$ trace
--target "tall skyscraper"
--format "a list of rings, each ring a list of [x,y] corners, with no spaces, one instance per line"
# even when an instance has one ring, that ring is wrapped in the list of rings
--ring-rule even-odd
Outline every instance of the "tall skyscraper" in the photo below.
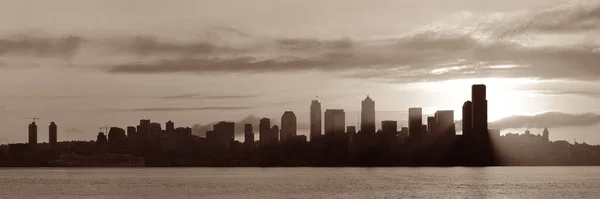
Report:
[[[49,143],[52,149],[57,147],[57,124],[56,126],[55,122],[51,122],[49,126]]]
[[[278,137],[280,130],[278,125],[274,125],[271,129],[271,132],[268,139],[269,141],[269,143],[278,143],[279,140]]]
[[[29,124],[28,133],[29,145],[33,146],[37,145],[37,126],[35,122],[31,122],[33,123]]]
[[[171,134],[173,133],[175,128],[174,127],[174,122],[170,121],[169,121],[167,122],[166,123],[166,133]]]
[[[280,141],[283,142],[289,141],[289,140],[294,138],[297,134],[297,119],[295,115],[292,111],[285,111],[281,119],[281,132]]]
[[[310,108],[310,137],[311,141],[322,134],[322,118],[321,103],[317,100],[312,100]]]
[[[365,100],[362,101],[361,112],[361,132],[366,133],[375,133],[376,129],[375,120],[375,103],[368,95]]]
[[[345,113],[343,109],[327,109],[325,112],[325,134],[343,134],[345,131]]]
[[[141,121],[140,119],[140,125],[138,127],[137,132],[140,136],[143,139],[147,139],[150,133],[150,128],[151,120],[146,119],[142,119]]]
[[[253,128],[252,124],[245,124],[244,129],[244,136],[245,140],[243,141],[247,144],[251,144],[254,143],[254,137]]]
[[[346,129],[346,133],[350,135],[356,134],[356,127],[354,126],[347,126]]]
[[[259,129],[259,137],[260,145],[262,146],[266,146],[269,142],[269,136],[271,132],[271,128],[270,119],[268,118],[262,118],[261,120],[260,118]]]
[[[473,135],[472,133],[473,129],[473,115],[472,117],[473,111],[473,105],[471,101],[467,101],[463,104],[462,111],[462,131],[464,136],[469,137]]]
[[[408,124],[409,132],[409,136],[411,139],[418,140],[422,140],[423,136],[422,127],[422,108],[409,108],[409,120]]]
[[[437,130],[437,118],[435,117],[428,117],[427,120],[427,127],[428,125],[427,131],[430,137],[431,136],[437,136],[439,132]]]
[[[445,136],[454,136],[456,133],[454,119],[454,111],[450,110],[440,110],[442,111],[438,111],[435,113],[437,121],[436,122],[436,130],[440,135]]]
[[[472,111],[473,123],[473,129],[474,133],[481,134],[487,134],[488,126],[488,111],[486,95],[486,86],[482,84],[478,85],[472,85],[472,101],[473,107]]]

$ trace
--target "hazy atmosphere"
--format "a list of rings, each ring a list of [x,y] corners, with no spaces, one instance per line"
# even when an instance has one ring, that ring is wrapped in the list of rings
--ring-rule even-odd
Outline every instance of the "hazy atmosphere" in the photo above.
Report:
[[[399,120],[399,126],[406,126],[408,107],[423,107],[424,116],[433,114],[435,110],[454,110],[456,120],[460,119],[462,103],[470,98],[472,84],[487,84],[490,127],[520,133],[528,129],[538,135],[546,125],[552,133],[549,140],[564,140],[600,144],[600,41],[600,1],[539,0],[523,1],[470,0],[422,1],[387,0],[360,1],[356,0],[306,0],[302,1],[270,0],[237,1],[231,0],[127,1],[105,0],[2,0],[0,7],[0,142],[26,142],[28,119],[37,116],[40,127],[39,140],[47,142],[47,126],[52,120],[58,124],[58,140],[94,140],[101,126],[133,126],[145,118],[162,123],[171,120],[178,126],[194,126],[194,134],[203,134],[208,125],[221,120],[256,123],[260,117],[280,118],[285,110],[294,111],[298,117],[299,134],[307,134],[310,101],[318,98],[325,108],[344,108],[349,125],[358,123],[361,101],[368,95],[376,102],[377,120]]]

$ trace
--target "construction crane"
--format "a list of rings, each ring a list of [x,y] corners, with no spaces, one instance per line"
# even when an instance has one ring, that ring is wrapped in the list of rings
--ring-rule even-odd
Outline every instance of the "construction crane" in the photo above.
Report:
[[[35,122],[35,121],[40,119],[41,118],[35,116],[32,118],[26,118],[24,119],[29,119],[33,120],[34,124]]]

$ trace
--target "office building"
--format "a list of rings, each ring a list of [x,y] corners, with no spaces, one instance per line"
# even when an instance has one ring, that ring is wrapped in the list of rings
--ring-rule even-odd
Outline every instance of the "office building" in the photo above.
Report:
[[[171,134],[173,133],[175,128],[174,126],[174,122],[170,121],[169,121],[167,122],[166,123],[166,133]]]
[[[325,134],[343,134],[345,131],[346,126],[345,123],[345,114],[344,110],[340,109],[327,109],[325,112]]]
[[[317,100],[312,100],[310,108],[310,138],[311,140],[315,140],[314,138],[318,137],[318,136],[322,135],[322,118],[321,103]]]
[[[409,132],[409,137],[414,140],[422,140],[423,138],[422,125],[422,109],[420,108],[409,108],[409,116],[408,120],[409,120],[408,124]]]
[[[295,115],[292,111],[285,111],[281,118],[281,126],[280,141],[282,142],[286,142],[292,139],[294,139],[297,134],[297,119]]]
[[[365,100],[362,101],[361,112],[361,132],[366,133],[375,133],[376,129],[375,118],[375,103],[368,95]]]
[[[51,122],[49,126],[49,143],[51,148],[56,148],[57,146],[57,124],[56,126],[55,122]]]
[[[463,104],[462,111],[462,134],[467,137],[471,137],[473,134],[472,135],[473,127],[473,116],[472,118],[473,110],[473,105],[471,101],[467,101]]]
[[[427,117],[427,127],[428,125],[427,131],[428,135],[433,136],[437,136],[438,134],[436,126],[437,124],[437,118],[435,117]]]
[[[440,110],[442,111],[437,111],[435,114],[435,118],[437,119],[436,124],[436,131],[442,136],[454,136],[456,133],[454,119],[454,111],[450,110]]]
[[[29,144],[30,146],[34,146],[37,145],[37,126],[35,122],[33,122],[29,124],[28,129],[28,136]]]
[[[487,134],[488,126],[488,111],[486,95],[486,85],[472,85],[472,105],[473,129],[474,133],[480,134]]]
[[[253,144],[254,142],[254,137],[253,128],[252,124],[245,124],[244,127],[244,142],[247,144]]]

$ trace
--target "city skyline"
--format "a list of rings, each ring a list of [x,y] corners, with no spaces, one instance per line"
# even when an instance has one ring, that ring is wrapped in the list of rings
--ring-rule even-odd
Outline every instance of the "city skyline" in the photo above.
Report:
[[[450,0],[446,2],[377,0],[373,2],[335,0],[291,2],[284,3],[273,0],[259,0],[251,2],[233,2],[177,0],[173,2],[149,0],[142,5],[138,2],[60,0],[51,2],[7,0],[0,2],[0,21],[4,25],[0,35],[0,129],[0,140],[23,143],[28,140],[25,126],[31,121],[23,118],[40,117],[39,123],[45,126],[54,120],[59,126],[59,140],[93,140],[100,126],[124,126],[136,122],[136,118],[147,118],[157,121],[173,120],[178,124],[192,127],[197,134],[217,121],[228,120],[236,122],[266,117],[279,125],[282,110],[293,110],[298,119],[299,135],[308,135],[309,111],[306,104],[317,98],[322,104],[322,109],[345,109],[348,123],[360,130],[360,102],[368,95],[377,102],[376,123],[378,129],[382,121],[397,120],[400,127],[408,123],[399,119],[413,106],[423,107],[423,122],[437,110],[454,110],[454,118],[461,118],[463,101],[471,98],[470,93],[460,88],[476,84],[486,84],[490,93],[488,99],[490,128],[506,129],[501,133],[522,132],[529,128],[534,133],[542,132],[545,125],[552,129],[554,139],[600,144],[600,110],[598,69],[600,42],[597,15],[600,5],[595,1],[549,0],[517,1],[482,1]],[[39,140],[48,140],[48,133],[39,133]]]

